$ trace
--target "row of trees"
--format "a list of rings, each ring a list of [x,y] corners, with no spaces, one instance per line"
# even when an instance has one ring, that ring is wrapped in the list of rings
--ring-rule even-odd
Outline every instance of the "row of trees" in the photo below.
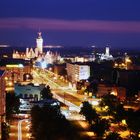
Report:
[[[127,130],[128,129],[130,133],[130,137],[134,139],[134,140],[138,140],[139,139],[140,125],[140,110],[136,111],[130,110],[125,110],[124,107],[123,103],[122,103],[118,100],[116,96],[110,94],[106,94],[108,95],[103,96],[101,101],[100,104],[101,109],[100,116],[93,107],[92,109],[92,105],[87,102],[83,102],[83,105],[81,109],[80,113],[84,115],[87,121],[89,122],[91,130],[99,137],[103,137],[106,131],[108,131],[111,123],[117,123],[120,128],[123,120],[127,121],[125,126]],[[117,133],[113,132],[112,134],[112,132],[107,135],[106,138],[107,140],[110,136],[112,140],[114,136],[114,140],[117,139],[121,139]],[[106,120],[102,119],[103,114],[104,115],[107,116],[109,115],[112,119]]]
[[[2,122],[1,125],[1,131],[2,129],[1,133],[2,135],[1,136],[1,140],[8,140],[9,138],[10,127],[6,122]]]
[[[60,107],[58,106],[52,106],[48,104],[47,104],[42,107],[36,106],[33,107],[31,111],[31,122],[32,126],[31,127],[31,131],[32,135],[35,140],[63,140],[75,140],[79,139],[79,137],[76,131],[72,126],[68,120],[61,114]]]
[[[126,121],[126,126],[128,130],[129,128],[130,133],[130,137],[133,137],[133,139],[139,139],[139,135],[138,137],[140,130],[140,110],[135,111],[131,109],[125,110],[124,105],[123,103],[118,100],[116,96],[109,94],[108,94],[104,96],[101,101],[100,106],[105,108],[106,106],[107,108],[107,114],[108,114],[113,117],[113,118],[112,122],[117,123],[119,124],[117,125],[120,125],[123,119],[124,120]]]
[[[10,122],[12,118],[12,115],[18,113],[19,113],[19,111],[20,101],[18,96],[16,96],[14,92],[10,92],[6,93],[6,118],[7,122]]]
[[[10,126],[9,124],[12,119],[13,119],[12,115],[17,113],[19,112],[19,108],[20,104],[19,97],[14,95],[16,94],[13,92],[9,92],[7,93],[6,94],[6,120],[4,122],[3,121],[1,126],[2,132],[2,138],[0,139],[4,140],[8,140],[9,138]]]
[[[31,133],[34,139],[37,140],[74,140],[80,139],[80,137],[76,130],[72,125],[65,117],[61,112],[60,107],[59,105],[53,106],[51,104],[47,103],[45,103],[43,107],[35,106],[32,108],[31,113]],[[45,100],[49,99],[53,99],[53,94],[52,94],[49,86],[47,86],[39,93],[41,94],[41,98]]]
[[[83,107],[82,105],[80,113],[85,116],[85,118],[88,122],[90,126],[90,129],[96,134],[96,138],[98,139],[102,139],[105,135],[105,133],[109,130],[110,124],[108,120],[104,119],[101,118],[101,117],[92,106],[88,101],[84,101],[86,102],[83,102]],[[120,138],[118,134],[116,133],[110,133],[108,134],[110,135],[106,136],[106,140],[119,140]]]

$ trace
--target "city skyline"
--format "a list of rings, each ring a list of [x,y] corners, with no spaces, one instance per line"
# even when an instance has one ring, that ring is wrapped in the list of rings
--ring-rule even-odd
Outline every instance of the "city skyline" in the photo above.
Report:
[[[40,1],[32,1],[34,0],[20,2],[16,0],[13,2],[6,2],[8,1],[1,2],[0,7],[0,44],[5,44],[21,46],[34,46],[35,44],[36,32],[41,31],[43,35],[44,41],[44,45],[51,45],[74,46],[90,46],[103,47],[107,44],[110,44],[112,48],[120,48],[135,49],[139,49],[140,43],[139,37],[140,35],[140,18],[139,1],[132,2],[131,0],[117,1],[111,1],[81,0],[74,1],[74,0],[67,2],[63,0],[60,2],[54,0]]]

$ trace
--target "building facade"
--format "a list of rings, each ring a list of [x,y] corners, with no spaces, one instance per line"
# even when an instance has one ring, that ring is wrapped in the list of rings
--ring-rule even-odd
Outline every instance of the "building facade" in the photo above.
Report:
[[[0,70],[4,70],[6,71],[6,75],[7,79],[5,80],[9,80],[8,79],[14,82],[23,81],[24,75],[25,74],[30,74],[31,72],[31,67],[30,63],[28,63],[21,61],[17,61],[13,59],[12,61],[11,59],[9,60],[4,59],[6,60],[1,60],[2,63],[4,63],[0,66]],[[13,62],[15,63],[12,63]]]
[[[27,99],[31,100],[29,99],[37,101],[41,99],[40,91],[46,86],[44,84],[40,85],[35,85],[31,84],[25,85],[15,84],[14,88],[15,86],[15,92],[16,96],[18,96],[23,99]]]
[[[5,116],[4,118],[5,114],[5,110],[6,103],[5,99],[6,101],[5,97],[6,99],[5,86],[5,71],[0,70],[0,139],[1,137],[1,125],[4,120]]]
[[[47,66],[47,64],[53,64],[55,62],[60,61],[60,54],[51,52],[52,51],[43,52],[43,39],[41,35],[41,32],[38,33],[38,38],[36,40],[36,47],[34,48],[26,48],[26,52],[19,52],[14,50],[13,53],[13,55],[12,55],[14,59],[22,59],[27,60],[36,59],[35,63],[37,67],[38,66],[44,68],[48,67]]]
[[[43,39],[41,35],[41,32],[38,33],[38,38],[36,40],[36,44],[37,46],[36,47],[38,51],[38,53],[42,54],[43,52]]]
[[[107,47],[105,48],[105,54],[103,53],[102,55],[101,53],[100,59],[103,60],[113,60],[114,59],[112,55],[110,53],[110,49],[111,48]]]
[[[81,63],[82,64],[78,63],[67,63],[66,66],[68,79],[72,82],[74,82],[74,83],[79,81],[82,80],[87,80],[90,76],[90,66],[86,65]]]
[[[126,88],[119,86],[110,85],[106,84],[99,84],[98,87],[97,97],[99,97],[99,98],[105,95],[110,93],[111,94],[117,96],[117,98],[118,98],[122,101],[124,101],[126,97]]]

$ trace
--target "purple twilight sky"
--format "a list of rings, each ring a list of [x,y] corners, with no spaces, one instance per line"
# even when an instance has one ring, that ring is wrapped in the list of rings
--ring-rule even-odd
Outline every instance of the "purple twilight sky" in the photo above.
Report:
[[[19,46],[35,46],[35,38],[37,37],[37,33],[40,28],[44,39],[44,45],[50,45],[77,46],[90,46],[94,45],[98,47],[103,47],[109,43],[112,48],[121,48],[140,49],[140,1],[138,0],[72,0],[68,1],[64,0],[26,0],[22,1],[16,0],[13,1],[7,0],[0,2],[0,44],[7,44]]]

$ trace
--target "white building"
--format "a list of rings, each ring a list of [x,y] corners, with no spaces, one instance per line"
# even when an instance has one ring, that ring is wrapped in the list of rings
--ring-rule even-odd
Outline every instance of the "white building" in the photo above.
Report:
[[[101,54],[100,59],[103,60],[113,60],[113,57],[110,53],[110,51],[109,47],[106,47],[105,54]]]
[[[41,32],[38,33],[38,38],[36,40],[36,46],[33,50],[33,48],[26,48],[26,52],[25,53],[21,52],[21,53],[17,51],[13,51],[13,58],[16,59],[20,59],[29,60],[33,58],[37,58],[36,60],[37,64],[39,62],[41,66],[43,62],[44,67],[46,65],[47,67],[47,64],[53,64],[55,62],[60,61],[60,54],[51,52],[52,51],[47,51],[45,54],[43,51],[43,39],[41,35]]]
[[[20,96],[20,98],[25,99],[30,99],[28,100],[32,99],[30,100],[36,100],[36,101],[41,99],[40,91],[46,86],[42,84],[43,85],[39,85],[37,86],[32,84],[24,85],[15,84],[14,88],[15,86],[15,92],[16,96]]]
[[[78,64],[74,63],[67,63],[67,66],[66,64],[68,79],[72,82],[76,82],[82,80],[87,80],[90,76],[90,66],[81,64],[79,63],[80,64],[76,63]]]
[[[42,54],[43,52],[43,39],[41,35],[41,32],[38,33],[38,38],[36,40],[36,46],[37,44],[36,48],[37,48],[39,53]]]

